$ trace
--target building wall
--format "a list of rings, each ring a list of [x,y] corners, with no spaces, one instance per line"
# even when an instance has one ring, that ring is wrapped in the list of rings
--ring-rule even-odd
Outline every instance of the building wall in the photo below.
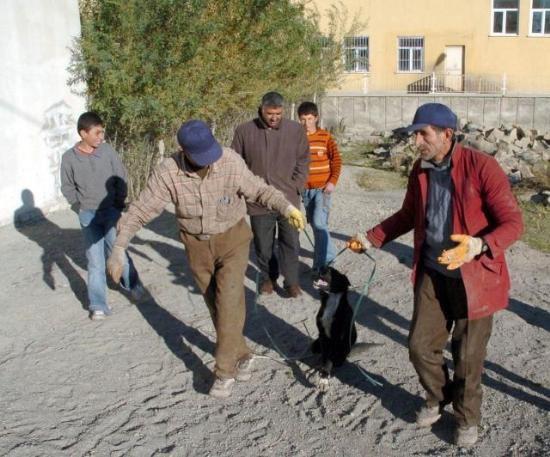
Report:
[[[364,34],[369,36],[369,49],[370,66],[368,74],[346,74],[338,91],[357,93],[362,92],[405,90],[407,84],[418,79],[418,75],[397,72],[397,58],[398,36],[424,36],[424,72],[444,71],[445,46],[454,45],[464,46],[464,73],[494,75],[499,79],[501,74],[506,74],[506,85],[509,92],[524,93],[550,92],[550,36],[539,37],[529,36],[531,9],[531,0],[519,0],[519,34],[515,36],[496,36],[491,34],[492,14],[492,0],[342,0],[342,4],[347,8],[351,16],[357,16],[365,23]],[[334,0],[314,0],[317,10],[322,14]]]
[[[0,123],[2,127],[0,134],[2,165],[0,169],[0,225],[12,221],[16,210],[32,209],[31,195],[35,206],[47,211],[65,204],[59,192],[59,165],[61,154],[76,141],[76,119],[86,106],[83,97],[74,95],[67,86],[68,75],[67,68],[70,61],[70,47],[74,38],[80,36],[80,20],[77,0],[3,0],[0,18],[0,30],[4,39],[0,48]],[[21,200],[26,195],[25,205]]]

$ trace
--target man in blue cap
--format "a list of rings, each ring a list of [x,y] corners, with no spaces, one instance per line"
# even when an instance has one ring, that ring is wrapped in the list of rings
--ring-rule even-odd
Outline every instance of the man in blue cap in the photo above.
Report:
[[[220,398],[228,397],[231,393],[235,380],[242,381],[250,380],[252,357],[243,335],[245,312],[244,276],[248,263],[251,230],[246,221],[246,201],[253,201],[281,214],[295,230],[304,229],[305,219],[301,212],[290,203],[282,193],[251,172],[241,157],[233,149],[221,147],[206,124],[198,120],[191,120],[182,124],[176,135],[182,150],[165,160],[155,168],[139,198],[131,204],[127,213],[121,218],[113,251],[108,263],[108,269],[114,281],[119,281],[124,263],[124,251],[130,240],[140,228],[159,214],[171,201],[174,205],[181,238],[184,245],[190,268],[212,316],[217,336],[215,356],[215,380],[210,390],[210,395]]]
[[[359,233],[348,242],[350,249],[359,252],[372,246],[379,247],[414,229],[414,250],[412,279],[414,287],[414,308],[409,337],[409,351],[410,359],[426,392],[426,402],[417,415],[417,426],[429,427],[441,418],[442,409],[451,402],[458,426],[454,437],[458,446],[471,446],[478,441],[478,427],[481,417],[481,376],[494,313],[507,306],[510,283],[504,253],[506,249],[520,237],[523,229],[522,216],[506,176],[494,158],[481,152],[464,147],[456,141],[457,116],[446,106],[438,103],[429,103],[418,107],[411,126],[399,130],[413,133],[420,159],[416,162],[410,175],[406,195],[401,209],[365,234]],[[452,382],[442,353],[450,336],[454,370]]]

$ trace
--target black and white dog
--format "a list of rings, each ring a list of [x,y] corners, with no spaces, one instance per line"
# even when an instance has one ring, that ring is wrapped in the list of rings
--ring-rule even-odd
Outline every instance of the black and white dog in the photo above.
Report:
[[[341,366],[349,355],[357,339],[357,333],[353,317],[353,310],[348,300],[348,290],[351,285],[348,277],[332,267],[328,267],[314,283],[314,287],[318,288],[320,292],[321,305],[316,318],[319,336],[312,344],[311,349],[313,353],[321,354],[321,364],[319,368],[320,381],[319,388],[326,388],[333,368]]]

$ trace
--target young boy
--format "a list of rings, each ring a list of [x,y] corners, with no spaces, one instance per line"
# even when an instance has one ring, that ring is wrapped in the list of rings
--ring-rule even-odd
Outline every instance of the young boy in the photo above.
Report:
[[[334,258],[336,254],[329,232],[328,223],[331,201],[331,195],[335,188],[341,171],[341,159],[336,142],[328,131],[318,128],[319,115],[317,105],[311,102],[303,102],[298,109],[299,121],[305,128],[310,148],[310,155],[309,176],[302,194],[303,203],[306,210],[307,218],[313,229],[314,235],[313,278],[317,279],[319,275]]]
[[[82,140],[63,154],[61,165],[61,191],[73,209],[78,215],[84,238],[86,251],[88,275],[88,292],[90,317],[93,321],[103,319],[112,312],[106,301],[106,291],[105,254],[110,255],[116,236],[116,225],[124,206],[127,193],[126,177],[127,173],[117,154],[111,146],[104,142],[104,122],[95,112],[85,112],[78,119],[77,130]],[[130,258],[126,255],[127,259],[121,283],[123,288],[129,292],[132,299],[137,300],[144,294],[144,290],[140,284],[137,272]]]

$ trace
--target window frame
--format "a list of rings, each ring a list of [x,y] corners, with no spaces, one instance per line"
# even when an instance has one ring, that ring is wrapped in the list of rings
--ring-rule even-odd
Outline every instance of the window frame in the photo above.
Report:
[[[495,8],[495,0],[491,0],[491,21],[490,36],[519,36],[520,26],[520,0],[514,0],[518,3],[516,8]],[[506,17],[508,12],[517,12],[517,32],[511,33],[506,32]],[[502,13],[502,32],[495,32],[494,28],[495,26],[495,13]]]
[[[550,37],[550,30],[547,34],[544,30],[545,23],[545,19],[546,15],[550,15],[550,4],[548,8],[536,8],[533,6],[535,0],[531,0],[530,5],[529,31],[528,35],[534,37]],[[535,12],[541,12],[542,14],[541,26],[542,32],[533,32],[533,20]]]
[[[408,74],[419,74],[424,73],[425,65],[425,37],[420,35],[413,36],[397,36],[397,73]],[[408,62],[409,62],[408,69],[405,70],[400,68],[401,59],[400,56],[400,52],[402,49],[406,49],[410,51]],[[413,65],[414,57],[413,51],[420,49],[421,53],[421,69],[413,69]],[[418,40],[422,40],[422,46],[401,46],[401,39]]]
[[[344,68],[344,72],[348,74],[366,74],[370,72],[370,37],[367,35],[355,35],[353,36],[347,36],[343,38],[342,49],[343,50],[342,57]],[[347,67],[348,51],[353,49],[353,69],[348,69]],[[363,56],[358,55],[358,51],[362,50],[366,50],[366,62],[362,61]],[[349,39],[354,39],[353,46],[348,46],[346,42]],[[366,69],[360,68],[359,67],[365,63]],[[366,45],[360,43],[360,40],[366,41]]]

